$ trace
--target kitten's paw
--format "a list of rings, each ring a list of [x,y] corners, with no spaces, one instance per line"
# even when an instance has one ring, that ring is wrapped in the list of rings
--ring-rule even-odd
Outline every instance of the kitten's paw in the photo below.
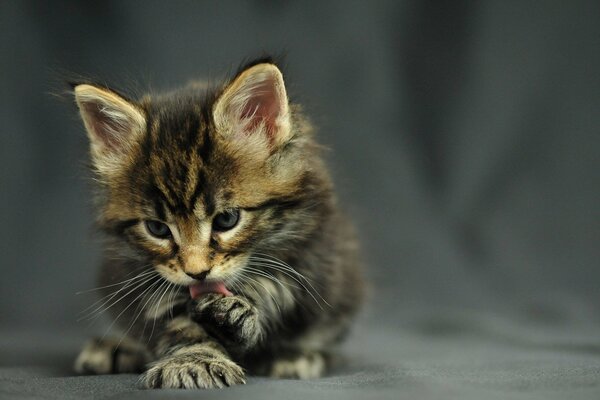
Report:
[[[147,371],[143,374],[141,379],[143,384],[146,388],[181,388],[185,389],[202,388],[221,388],[246,383],[244,371],[239,366],[229,359],[222,353],[207,349],[203,351],[182,349],[172,355],[153,363]]]
[[[92,339],[86,343],[76,360],[74,367],[76,373],[83,374],[103,374],[126,373],[136,373],[142,371],[146,363],[150,360],[150,356],[147,350],[141,345],[129,340],[120,341],[115,339]]]
[[[199,323],[212,335],[218,338],[228,350],[235,352],[253,347],[260,339],[263,333],[256,307],[244,298],[236,296],[225,296],[218,294],[209,294],[200,298],[193,305],[191,312],[192,319]]]
[[[327,367],[327,359],[321,352],[311,352],[289,357],[281,358],[274,360],[271,366],[270,376],[278,378],[297,379],[311,379],[318,378],[324,375]]]

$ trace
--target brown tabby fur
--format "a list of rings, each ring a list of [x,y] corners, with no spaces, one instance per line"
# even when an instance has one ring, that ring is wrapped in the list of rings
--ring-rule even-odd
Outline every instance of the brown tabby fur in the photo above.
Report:
[[[146,371],[141,380],[148,387],[221,387],[245,382],[245,372],[283,377],[309,378],[323,375],[335,345],[344,337],[363,296],[363,282],[357,259],[357,243],[349,220],[339,211],[331,182],[310,125],[297,105],[289,104],[290,134],[284,138],[270,136],[258,144],[240,146],[236,138],[221,133],[215,118],[216,103],[247,70],[274,65],[267,59],[246,65],[230,82],[215,90],[201,89],[196,85],[161,96],[146,96],[134,102],[109,89],[94,85],[98,90],[128,103],[146,119],[143,130],[108,168],[104,163],[120,144],[108,138],[91,152],[98,183],[98,223],[106,238],[100,281],[107,299],[97,313],[108,307],[116,323],[125,333],[125,339],[97,339],[87,344],[76,362],[76,370],[85,373],[104,373]],[[183,272],[198,273],[204,270],[224,281],[233,296],[210,293],[192,301]],[[210,233],[210,222],[217,213],[234,208],[242,209],[240,227],[230,236]],[[143,220],[161,220],[177,227],[177,240],[157,241],[147,235]],[[104,111],[77,98],[84,120]],[[87,125],[93,145],[98,139]],[[248,134],[261,135],[268,131]]]

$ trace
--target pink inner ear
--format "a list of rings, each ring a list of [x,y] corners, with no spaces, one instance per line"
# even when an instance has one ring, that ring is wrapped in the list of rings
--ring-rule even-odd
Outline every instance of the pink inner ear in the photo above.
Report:
[[[85,110],[85,112],[89,117],[88,121],[91,125],[91,128],[93,132],[104,145],[110,149],[114,149],[119,146],[120,140],[116,134],[124,129],[118,122],[113,120],[102,111],[101,105],[93,102],[88,103],[83,103],[82,106]]]
[[[250,95],[242,110],[241,118],[245,119],[249,119],[246,129],[247,133],[250,133],[259,126],[260,122],[264,122],[268,136],[272,139],[277,129],[277,119],[281,113],[282,109],[282,100],[280,94],[278,93],[274,78],[269,78],[255,86],[251,90]]]

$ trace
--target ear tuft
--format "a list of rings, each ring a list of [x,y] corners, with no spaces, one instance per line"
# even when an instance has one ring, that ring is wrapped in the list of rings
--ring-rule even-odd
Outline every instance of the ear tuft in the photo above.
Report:
[[[215,122],[219,130],[227,135],[233,135],[233,137],[259,135],[264,136],[272,146],[280,145],[289,139],[291,135],[288,99],[282,74],[274,64],[263,63],[252,66],[237,76],[224,91],[216,103],[213,112]]]
[[[122,152],[129,148],[145,128],[145,118],[143,112],[136,106],[110,90],[86,84],[79,84],[74,87],[74,93],[79,110],[89,136],[94,155],[110,153],[112,154]]]

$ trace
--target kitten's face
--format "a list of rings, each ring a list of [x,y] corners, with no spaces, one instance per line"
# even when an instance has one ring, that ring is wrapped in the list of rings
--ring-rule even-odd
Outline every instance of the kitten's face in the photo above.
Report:
[[[256,242],[273,235],[279,227],[276,209],[266,205],[285,200],[299,185],[299,176],[269,173],[269,159],[247,157],[229,146],[227,141],[219,139],[218,132],[206,121],[190,121],[200,117],[194,113],[183,112],[178,115],[182,121],[161,121],[159,117],[152,125],[152,130],[146,137],[146,149],[133,152],[134,160],[118,179],[114,179],[108,200],[107,217],[112,220],[131,221],[132,225],[123,231],[123,238],[144,254],[161,274],[170,281],[184,285],[194,283],[192,277],[208,272],[207,280],[230,280],[244,263]],[[192,145],[186,142],[191,135],[199,139]],[[194,136],[194,130],[200,131]]]
[[[106,193],[101,214],[101,224],[134,250],[141,259],[150,264],[166,279],[179,285],[191,285],[200,280],[232,282],[239,278],[253,250],[260,246],[275,246],[295,229],[311,227],[315,224],[300,206],[310,195],[311,175],[306,152],[311,140],[303,139],[299,127],[293,125],[281,74],[272,64],[258,64],[239,74],[213,102],[198,95],[179,94],[159,99],[146,98],[140,103],[129,102],[115,93],[89,85],[80,85],[75,88],[77,101],[91,140],[93,162]]]

